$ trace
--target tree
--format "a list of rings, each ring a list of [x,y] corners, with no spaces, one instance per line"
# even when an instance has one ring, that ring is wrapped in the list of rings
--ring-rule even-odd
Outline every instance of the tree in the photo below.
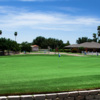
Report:
[[[16,40],[17,32],[14,33],[15,38],[15,42]]]
[[[76,43],[80,44],[81,43],[88,42],[92,42],[92,41],[100,43],[99,36],[100,38],[100,25],[99,27],[98,25],[97,30],[98,31],[96,35],[96,33],[93,33],[93,39],[89,39],[86,37],[78,38],[78,40],[76,40]]]
[[[58,40],[57,43],[58,48],[60,49],[64,48],[64,44],[62,40]]]
[[[31,44],[27,42],[22,42],[21,45],[21,51],[29,52],[32,51]]]
[[[95,32],[94,34],[93,32],[93,40],[91,41],[97,42],[97,38],[98,39]]]
[[[70,42],[68,40],[66,44],[65,42],[65,46],[66,46],[70,45]]]
[[[39,36],[40,37],[36,37],[36,39],[34,39],[32,43],[33,45],[37,45],[41,48],[47,48],[48,44],[47,46],[47,39],[45,37]]]
[[[76,43],[79,44],[86,42],[88,42],[88,38],[86,37],[81,37],[83,38],[78,38],[78,40],[76,40]]]
[[[8,39],[7,40],[7,48],[8,54],[9,56],[9,52],[12,51],[16,52],[20,51],[20,49],[19,44],[15,41]]]
[[[2,30],[0,30],[0,36],[2,34]]]
[[[98,40],[99,42],[100,32],[100,26],[97,27],[98,33]]]
[[[48,38],[47,41],[47,45],[51,47],[50,48],[54,49],[56,46],[55,47],[56,43],[55,40],[56,42],[56,40],[52,38]]]
[[[2,55],[4,55],[4,51],[7,50],[7,39],[5,38],[0,38],[0,50],[2,51]]]
[[[96,40],[94,39],[88,39],[87,43],[88,42],[92,42],[92,41],[96,42]]]
[[[98,32],[98,36],[100,36],[100,26],[97,27]]]
[[[97,42],[100,43],[100,40]]]
[[[96,33],[93,33],[93,38],[96,39]]]
[[[8,39],[4,38],[0,38],[0,50],[2,51],[2,55],[4,55],[5,49],[8,53],[8,55],[10,51],[15,51],[13,52],[20,51],[20,48],[16,41],[15,41]]]
[[[76,43],[79,44],[86,42],[93,42],[91,41],[97,42],[97,38],[95,38],[96,37],[94,33],[93,36],[94,38],[92,39],[91,39],[87,37],[78,38],[78,40],[76,40]]]
[[[33,40],[32,44],[37,45],[41,48],[46,49],[48,48],[48,46],[53,49],[57,48],[61,48],[63,46],[63,42],[64,41],[53,38],[48,38],[48,39],[44,37],[40,36],[39,37],[35,37],[37,38]]]

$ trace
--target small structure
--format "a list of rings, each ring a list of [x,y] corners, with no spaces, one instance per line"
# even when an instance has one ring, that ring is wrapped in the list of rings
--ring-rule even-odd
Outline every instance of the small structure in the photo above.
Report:
[[[86,42],[84,43],[78,44],[68,45],[70,46],[65,46],[65,49],[80,49],[78,48],[82,47],[86,50],[84,51],[92,51],[97,52],[95,51],[100,52],[100,43],[94,42]]]
[[[32,51],[39,51],[39,46],[37,45],[31,45],[32,49]]]

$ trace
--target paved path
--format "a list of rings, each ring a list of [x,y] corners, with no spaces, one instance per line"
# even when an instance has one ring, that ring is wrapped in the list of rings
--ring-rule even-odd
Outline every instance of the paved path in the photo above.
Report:
[[[47,52],[45,53],[26,53],[29,54],[51,54],[49,55],[59,54],[56,52],[57,53],[53,52]],[[73,53],[75,54],[63,53],[60,52],[61,55],[65,55],[78,56],[85,56],[83,55],[77,54]],[[21,54],[23,54],[22,52]]]

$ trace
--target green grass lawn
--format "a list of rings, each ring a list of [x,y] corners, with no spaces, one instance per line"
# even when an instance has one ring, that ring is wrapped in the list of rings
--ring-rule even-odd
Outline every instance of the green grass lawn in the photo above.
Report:
[[[19,56],[8,56],[0,57],[0,95],[15,94],[21,94],[42,93],[51,92],[68,91],[85,89],[89,89],[100,88],[100,57],[92,56],[94,57],[89,56],[89,57],[84,56],[84,57],[65,56],[64,55],[59,58],[57,55],[26,55],[27,56],[23,55]]]

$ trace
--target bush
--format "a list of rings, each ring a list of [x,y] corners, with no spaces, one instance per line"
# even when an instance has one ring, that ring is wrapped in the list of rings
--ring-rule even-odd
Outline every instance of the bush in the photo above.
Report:
[[[53,52],[55,52],[55,49],[52,49]]]
[[[64,49],[64,52],[71,52],[71,49]]]
[[[76,48],[74,48],[70,51],[73,53],[77,53],[78,51],[78,49]]]
[[[85,50],[84,47],[80,47],[78,48],[80,53]]]

